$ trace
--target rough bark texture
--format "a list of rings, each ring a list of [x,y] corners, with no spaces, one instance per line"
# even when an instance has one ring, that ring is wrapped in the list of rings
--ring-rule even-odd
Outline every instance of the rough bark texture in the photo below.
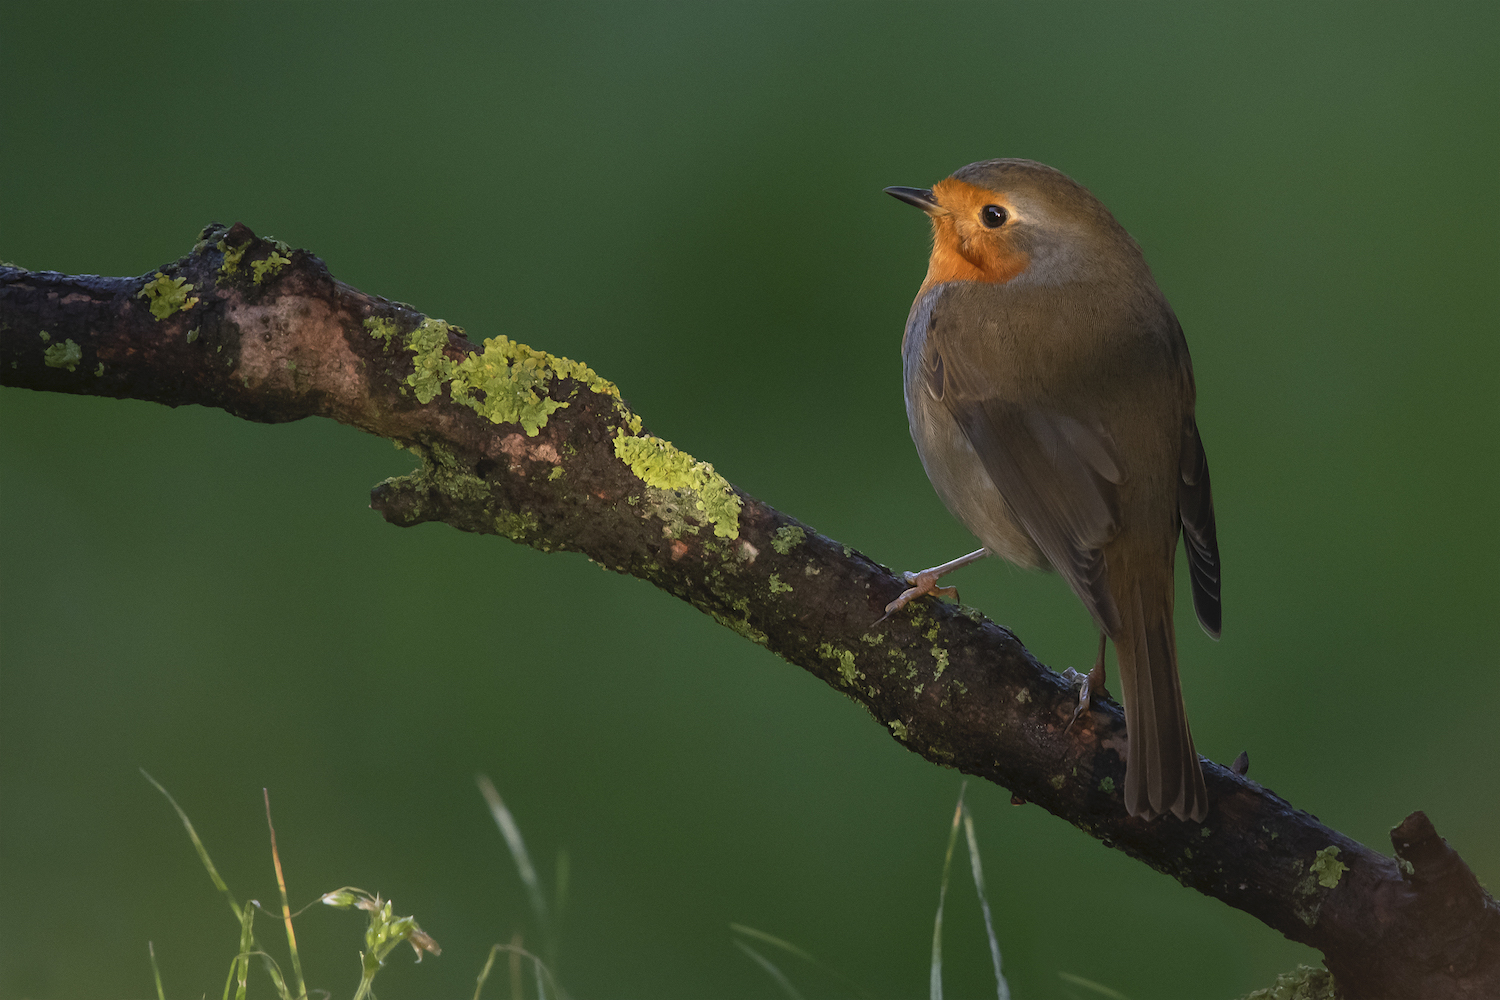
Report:
[[[1182,883],[1252,914],[1286,936],[1320,950],[1344,997],[1500,998],[1500,908],[1419,812],[1393,830],[1397,859],[1357,844],[1227,767],[1204,764],[1212,809],[1205,823],[1131,819],[1121,805],[1126,737],[1121,709],[1107,698],[1069,731],[1075,692],[1062,677],[1038,663],[1010,632],[969,609],[925,600],[882,622],[883,608],[904,586],[888,569],[724,483],[711,470],[647,436],[612,386],[579,365],[505,344],[471,345],[459,329],[337,282],[315,256],[258,239],[247,228],[212,225],[188,256],[148,276],[109,279],[0,267],[0,384],[39,390],[212,406],[261,423],[324,416],[394,440],[423,458],[421,471],[374,487],[372,505],[397,526],[440,520],[465,531],[502,534],[545,551],[576,550],[607,567],[648,580],[857,700],[906,747],[934,762],[993,781]]]

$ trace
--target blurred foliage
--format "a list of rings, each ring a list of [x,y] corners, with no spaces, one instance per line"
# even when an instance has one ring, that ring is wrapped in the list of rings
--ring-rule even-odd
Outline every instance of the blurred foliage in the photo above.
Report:
[[[619,386],[649,427],[756,495],[896,568],[926,567],[971,545],[931,492],[906,434],[897,350],[927,249],[923,221],[879,189],[930,183],[972,160],[1014,154],[1053,163],[1093,189],[1139,240],[1189,334],[1226,561],[1226,637],[1215,645],[1180,617],[1186,695],[1199,750],[1221,762],[1248,748],[1253,777],[1351,835],[1386,850],[1386,829],[1419,806],[1492,887],[1500,883],[1500,797],[1482,786],[1500,763],[1488,714],[1500,646],[1497,436],[1500,25],[1494,5],[636,4],[6,5],[0,52],[0,259],[67,272],[145,274],[186,252],[207,221],[240,222],[321,255],[339,278],[456,323],[583,361]],[[492,774],[539,858],[571,857],[571,901],[558,972],[577,997],[766,997],[775,987],[729,940],[732,921],[793,941],[877,996],[922,993],[938,872],[958,777],[917,759],[840,695],[641,582],[439,525],[398,531],[364,509],[367,487],[412,464],[386,443],[322,421],[258,427],[217,412],[6,390],[0,410],[0,998],[148,995],[152,940],[168,996],[216,990],[224,971],[219,905],[138,766],[174,790],[240,891],[275,899],[258,824],[261,787],[270,787],[293,908],[346,881],[401,900],[445,946],[441,959],[384,970],[381,996],[466,996],[492,944],[537,931],[472,775]],[[971,786],[998,936],[1017,997],[1067,997],[1060,970],[1133,996],[1239,996],[1314,955],[989,786]],[[1057,668],[1092,662],[1094,633],[1061,581],[987,562],[958,574],[961,591]],[[994,989],[978,908],[950,906],[944,976],[954,997]],[[360,933],[317,908],[298,922],[304,955],[356,954]]]

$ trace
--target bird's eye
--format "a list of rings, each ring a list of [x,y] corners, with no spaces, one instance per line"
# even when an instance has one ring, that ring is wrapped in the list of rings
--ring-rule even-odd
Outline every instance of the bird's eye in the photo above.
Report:
[[[996,205],[985,205],[980,212],[981,223],[986,227],[993,229],[1004,225],[1008,218],[1008,212],[1003,208]]]

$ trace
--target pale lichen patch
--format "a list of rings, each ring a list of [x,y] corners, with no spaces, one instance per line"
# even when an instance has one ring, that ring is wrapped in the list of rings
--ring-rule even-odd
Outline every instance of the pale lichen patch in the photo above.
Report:
[[[216,248],[224,254],[219,271],[220,277],[230,277],[238,272],[242,257],[251,244],[247,242],[237,247],[229,247],[226,240],[222,239],[216,243]]]
[[[276,241],[275,248],[267,257],[261,260],[252,262],[251,267],[253,283],[258,285],[264,282],[267,278],[279,273],[282,268],[291,263],[291,259],[287,255],[290,251],[286,244]]]
[[[420,325],[405,336],[405,346],[412,354],[413,371],[405,380],[421,403],[429,403],[447,387],[451,398],[495,423],[518,423],[528,436],[535,436],[553,413],[570,405],[566,400],[553,400],[546,394],[554,379],[572,379],[591,392],[613,397],[626,427],[640,428],[639,420],[624,407],[617,387],[582,363],[533,349],[503,336],[483,340],[483,352],[468,351],[460,361],[448,356],[452,336],[460,332],[441,319],[424,318]],[[366,329],[389,345],[396,335],[394,323],[372,317],[364,321]]]
[[[803,542],[805,538],[805,532],[800,526],[786,525],[776,531],[772,540],[772,548],[782,555],[787,555],[795,547]]]
[[[622,434],[614,439],[614,450],[617,457],[628,465],[633,473],[650,487],[660,491],[671,491],[679,495],[685,493],[691,497],[690,513],[698,519],[712,524],[716,537],[737,538],[742,501],[733,488],[709,463],[696,461],[692,456],[675,448],[671,443],[652,436],[633,436]]]
[[[147,298],[149,310],[159,323],[180,310],[189,310],[199,302],[199,298],[190,294],[195,288],[182,277],[171,278],[159,270],[152,280],[147,282],[137,294],[135,298]]]
[[[70,338],[61,343],[48,346],[44,351],[44,362],[46,366],[56,368],[64,368],[70,372],[75,371],[78,364],[82,359],[82,348]]]
[[[712,617],[722,625],[750,640],[758,644],[765,645],[768,640],[765,633],[751,625],[748,620],[732,618],[719,612],[711,612]]]
[[[1331,889],[1337,886],[1343,873],[1349,869],[1347,865],[1337,860],[1337,856],[1340,852],[1336,846],[1330,846],[1317,852],[1314,860],[1310,865],[1310,872],[1316,875],[1318,883],[1322,887]]]
[[[837,660],[838,664],[838,670],[843,684],[850,687],[857,681],[865,678],[865,674],[857,669],[853,652],[825,642],[818,647],[819,655],[824,658]]]

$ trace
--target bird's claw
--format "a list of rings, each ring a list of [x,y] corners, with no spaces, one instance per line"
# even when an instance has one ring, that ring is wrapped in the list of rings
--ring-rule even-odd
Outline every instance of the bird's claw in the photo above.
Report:
[[[915,598],[930,594],[957,599],[957,588],[953,586],[937,586],[939,575],[929,571],[915,572],[903,572],[903,579],[910,587],[886,606],[886,617],[902,609]]]
[[[1076,708],[1072,718],[1064,731],[1066,733],[1085,713],[1090,707],[1092,693],[1096,690],[1103,690],[1105,681],[1104,663],[1100,662],[1087,674],[1080,674],[1070,668],[1064,675],[1070,682],[1079,686],[1080,691]]]

